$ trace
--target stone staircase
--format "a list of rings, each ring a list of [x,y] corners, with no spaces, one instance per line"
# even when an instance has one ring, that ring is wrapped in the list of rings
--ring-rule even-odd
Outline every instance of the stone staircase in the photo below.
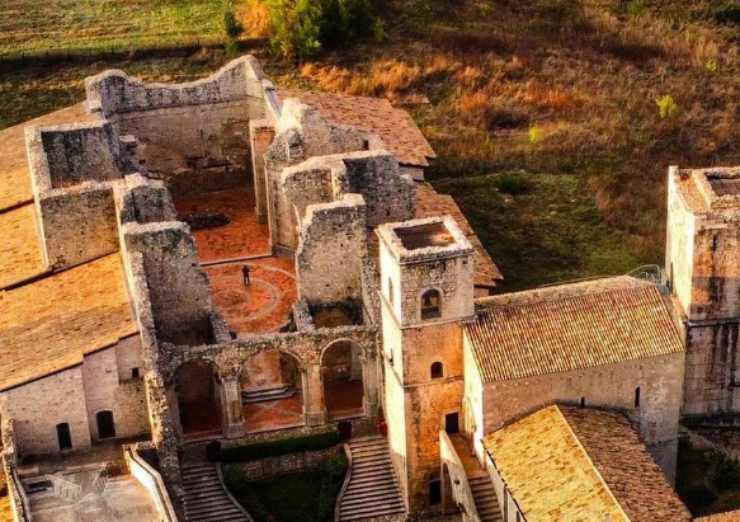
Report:
[[[290,398],[298,392],[294,387],[285,385],[273,388],[269,388],[246,391],[242,391],[242,399],[244,403],[253,403]]]
[[[479,476],[468,479],[472,492],[481,522],[503,522],[503,519],[496,495],[489,476]]]
[[[251,522],[250,517],[232,499],[225,490],[219,478],[216,466],[208,463],[186,465],[182,468],[183,480],[183,486],[185,491],[184,504],[187,522]]]
[[[353,439],[349,444],[352,457],[352,465],[350,479],[346,490],[340,500],[338,521],[357,521],[405,513],[405,507],[393,469],[386,439],[380,436],[369,437]]]

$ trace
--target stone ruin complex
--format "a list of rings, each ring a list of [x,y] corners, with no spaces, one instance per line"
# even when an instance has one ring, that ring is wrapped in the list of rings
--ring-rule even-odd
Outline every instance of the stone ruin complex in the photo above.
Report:
[[[253,57],[242,57],[204,80],[178,85],[144,83],[116,70],[86,79],[86,102],[0,132],[0,228],[5,242],[0,254],[0,405],[3,468],[15,520],[251,520],[222,490],[204,498],[194,481],[209,470],[188,460],[206,441],[218,440],[226,447],[340,429],[353,462],[337,505],[336,520],[402,519],[443,514],[465,520],[692,520],[673,490],[681,418],[697,421],[735,414],[740,407],[735,384],[739,310],[737,273],[740,170],[670,170],[666,279],[653,280],[627,275],[496,295],[501,274],[453,200],[424,182],[424,171],[435,154],[408,114],[384,100],[276,89]],[[56,473],[65,463],[112,448],[124,454],[127,472],[112,490],[104,481]],[[124,494],[136,511],[112,504]]]

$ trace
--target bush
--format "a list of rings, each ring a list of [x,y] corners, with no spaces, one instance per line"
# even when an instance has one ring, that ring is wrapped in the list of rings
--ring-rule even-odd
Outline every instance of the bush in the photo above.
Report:
[[[244,27],[242,25],[237,19],[233,9],[233,6],[229,6],[224,13],[223,26],[224,24],[224,30],[226,34],[229,39],[235,39],[244,31]]]
[[[505,174],[500,176],[495,179],[494,184],[501,193],[512,195],[517,195],[525,193],[529,190],[529,186],[525,179],[509,174]]]
[[[323,47],[331,48],[349,44],[356,40],[371,37],[381,40],[384,36],[382,22],[374,14],[370,0],[264,0],[270,13],[273,35],[271,41],[274,51],[288,58],[304,59],[313,56]]]
[[[691,511],[695,511],[709,505],[716,500],[716,496],[706,485],[695,485],[685,490],[682,496],[682,498]]]
[[[225,448],[221,450],[221,460],[224,462],[236,462],[254,460],[304,451],[313,451],[325,449],[335,446],[340,442],[339,434],[335,431],[307,436],[229,448]]]
[[[672,117],[678,114],[679,110],[678,106],[670,95],[666,95],[656,99],[656,104],[658,107],[660,117],[664,119]]]
[[[329,458],[323,462],[321,466],[322,478],[318,502],[318,520],[324,520],[330,519],[333,513],[337,496],[344,480],[348,464],[345,456],[343,454],[338,456]]]
[[[720,491],[726,491],[737,487],[740,482],[740,471],[737,464],[723,455],[718,455],[719,460],[712,472],[710,478],[713,486]]]

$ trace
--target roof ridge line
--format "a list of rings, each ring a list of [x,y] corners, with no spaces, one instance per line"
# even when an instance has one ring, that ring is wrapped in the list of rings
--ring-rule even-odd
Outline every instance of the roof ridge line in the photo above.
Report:
[[[631,522],[631,519],[627,515],[606,481],[597,466],[580,440],[567,418],[562,411],[560,405],[554,403],[554,406],[558,414],[565,424],[567,430],[582,453],[591,465],[599,480],[603,485],[610,498],[611,498],[624,518],[624,522]]]
[[[531,292],[533,293],[542,290],[556,287],[539,287],[532,289],[487,297],[477,300],[476,304],[478,304],[483,308],[480,313],[488,313],[495,308],[526,306],[548,302],[565,301],[571,301],[576,299],[599,294],[622,292],[633,290],[653,289],[658,291],[657,287],[653,284],[647,283],[647,284],[619,287],[595,287],[593,292],[586,292],[578,294],[554,296],[525,302],[518,302],[496,303],[494,300],[510,295],[525,294]],[[631,277],[629,276],[616,276],[619,277]],[[486,303],[490,300],[490,304]]]

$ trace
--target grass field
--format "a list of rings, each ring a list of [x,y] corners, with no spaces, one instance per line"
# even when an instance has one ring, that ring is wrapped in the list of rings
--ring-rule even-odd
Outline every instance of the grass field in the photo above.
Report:
[[[0,59],[9,57],[43,55],[52,53],[77,54],[156,48],[219,42],[222,38],[222,27],[224,0],[48,0],[44,1],[22,0],[4,0],[0,4]]]
[[[643,263],[661,263],[665,231],[665,181],[667,166],[698,167],[740,163],[740,128],[737,124],[740,98],[738,0],[661,1],[625,0],[494,0],[386,0],[382,9],[388,39],[321,55],[300,67],[271,58],[266,48],[255,51],[278,84],[363,95],[385,96],[410,111],[439,155],[427,176],[439,190],[454,195],[507,279],[503,289],[518,289],[566,279],[621,273]],[[17,67],[0,76],[0,128],[82,99],[82,78],[112,66],[149,79],[181,81],[211,72],[227,60],[223,53],[211,52],[192,58],[105,58],[97,62]],[[108,10],[90,19],[83,19],[97,5],[137,6],[141,0],[92,3],[88,0],[69,5],[69,23],[32,21],[25,16],[0,19],[11,31],[0,30],[0,49],[15,50],[9,39],[21,40],[30,27],[62,28],[70,37],[39,34],[27,43],[43,50],[65,40],[64,45],[78,45],[88,33],[106,39],[115,34],[133,47],[138,37],[168,39],[165,35],[179,31],[217,34],[220,28],[222,3],[190,0],[147,2],[148,9],[112,16]],[[672,99],[676,109],[663,117],[656,100]],[[505,177],[516,177],[523,189],[507,192]],[[116,31],[118,25],[132,27],[130,36]],[[39,14],[47,4],[33,4]],[[10,0],[10,6],[26,4],[18,0]]]

